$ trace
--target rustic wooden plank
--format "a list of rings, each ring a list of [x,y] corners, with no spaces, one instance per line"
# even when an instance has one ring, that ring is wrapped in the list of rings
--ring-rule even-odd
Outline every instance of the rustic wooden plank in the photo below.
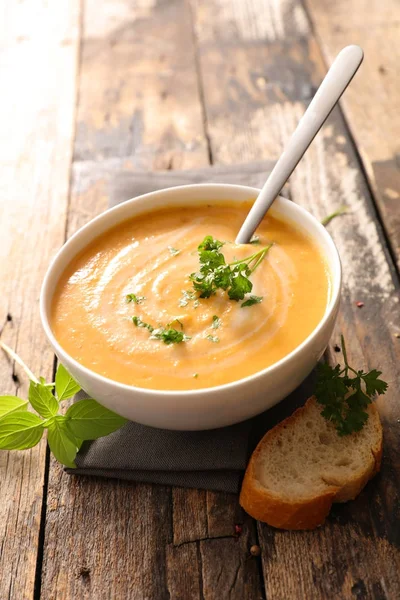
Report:
[[[144,0],[139,3],[90,0],[86,6],[85,31],[79,92],[80,97],[77,122],[77,133],[74,157],[76,161],[121,157],[145,154],[148,158],[148,165],[156,169],[181,168],[208,164],[207,145],[203,134],[201,105],[198,100],[198,88],[190,16],[186,3],[178,0],[156,4],[153,0]]]
[[[235,536],[235,527],[239,526],[243,523],[245,516],[243,510],[239,507],[237,495],[225,493],[225,494],[207,491],[207,521],[208,537],[212,538],[216,537]]]
[[[68,236],[107,206],[110,180],[121,170],[204,166],[208,164],[208,152],[200,104],[188,7],[184,0],[176,0],[166,3],[141,2],[139,7],[127,1],[116,3],[105,1],[86,3],[84,25],[85,35],[81,68],[77,134],[73,170],[72,196],[68,220]],[[196,540],[212,535],[231,535],[221,543],[236,544],[234,527],[215,523],[227,500],[226,495],[148,485],[67,477],[55,462],[51,461],[49,479],[42,584],[42,595],[46,598],[161,598],[203,598],[202,579],[210,570],[201,565],[201,557]],[[230,559],[230,568],[248,574],[241,547],[235,552]],[[256,599],[261,586],[254,573],[244,587]],[[215,565],[223,567],[227,551],[214,556]],[[208,591],[207,598],[221,597]],[[211,514],[209,535],[207,514]],[[242,598],[237,591],[231,598]],[[204,552],[210,557],[205,541]]]
[[[399,411],[397,401],[400,377],[399,361],[400,345],[395,337],[400,319],[398,290],[399,282],[389,258],[381,230],[375,219],[374,207],[347,129],[339,112],[335,111],[299,166],[291,180],[291,197],[321,218],[343,204],[349,205],[354,213],[331,223],[330,228],[340,251],[344,270],[342,310],[336,333],[343,331],[348,342],[351,359],[356,365],[382,368],[391,390],[379,404],[384,428],[385,444],[382,474],[371,482],[356,501],[335,509],[326,526],[316,532],[291,534],[275,531],[266,526],[259,525],[266,593],[268,599],[307,598],[398,597],[400,592],[399,513],[399,491],[400,465],[398,449]],[[290,40],[273,38],[254,37],[237,39],[239,2],[226,3],[221,0],[211,5],[194,1],[194,7],[209,136],[214,159],[217,163],[277,157],[284,142],[293,130],[324,71],[321,55],[313,37],[304,38],[304,31],[295,32]],[[240,1],[240,8],[255,31],[264,2]],[[301,3],[294,1],[273,4],[277,10],[303,11]],[[362,299],[366,305],[360,310],[354,303]],[[219,27],[212,26],[217,14]]]
[[[211,600],[223,598],[242,600],[262,600],[264,596],[260,583],[258,564],[259,558],[250,555],[250,549],[255,542],[254,524],[247,516],[240,532],[235,538],[208,539],[199,543],[201,557],[203,600]]]
[[[36,374],[51,379],[53,370],[53,356],[40,325],[38,300],[41,282],[50,259],[62,242],[64,237],[74,122],[80,0],[62,0],[49,6],[37,0],[16,3],[11,0],[3,3],[1,37],[2,57],[0,65],[0,79],[4,92],[1,98],[0,145],[1,176],[0,181],[0,219],[2,224],[0,274],[1,287],[0,318],[2,340],[17,351]],[[0,453],[0,597],[14,599],[33,598],[40,529],[45,463],[46,444],[44,439],[37,448],[24,452]],[[26,396],[28,388],[26,376],[16,369],[21,376],[13,380],[13,366],[1,352],[0,363],[1,392]]]
[[[134,484],[127,482],[79,477],[68,477],[59,466],[53,463],[49,488],[42,593],[42,598],[96,598],[167,598],[167,579],[165,557],[165,547],[171,540],[170,492],[166,487]]]
[[[176,488],[173,491],[173,543],[177,545],[206,538],[208,537],[206,496],[206,492],[203,490]]]
[[[170,600],[199,600],[203,600],[202,589],[202,584],[199,566],[199,558],[198,543],[186,543],[179,546],[169,545],[166,552],[167,576],[168,591]]]
[[[126,169],[181,169],[208,165],[208,149],[203,127],[189,11],[184,0],[175,0],[155,6],[152,0],[141,2],[139,6],[125,1],[117,3],[108,0],[92,1],[86,3],[84,26],[85,33],[79,87],[79,99],[73,171],[73,186],[69,218],[68,234],[107,208],[110,182],[117,172]]]
[[[400,268],[400,214],[398,208],[400,197],[400,171],[398,133],[400,129],[400,118],[398,108],[400,101],[400,76],[398,68],[400,57],[399,46],[397,42],[400,36],[400,18],[393,19],[398,13],[398,6],[396,2],[368,3],[368,10],[363,0],[356,0],[350,3],[343,1],[332,3],[325,1],[308,0],[307,6],[319,41],[327,61],[331,61],[337,52],[349,42],[361,45],[365,53],[365,60],[359,73],[342,99],[342,105],[353,137],[357,145],[368,179],[376,200],[388,236]]]

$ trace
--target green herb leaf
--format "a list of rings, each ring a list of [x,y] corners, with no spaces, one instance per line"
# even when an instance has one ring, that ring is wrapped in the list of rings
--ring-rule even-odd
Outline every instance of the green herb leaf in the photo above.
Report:
[[[183,323],[178,319],[176,318],[174,319],[166,325],[168,326],[166,327],[169,327],[174,324],[177,323],[179,324],[182,330],[183,330]]]
[[[0,396],[0,419],[12,413],[26,410],[28,405],[28,401],[24,401],[24,400],[18,397],[5,395],[6,396]]]
[[[384,394],[387,389],[387,383],[379,379],[381,372],[374,369],[367,373],[353,369],[348,363],[344,340],[342,336],[342,348],[345,366],[341,368],[338,364],[334,368],[327,364],[318,364],[317,369],[317,377],[315,393],[318,402],[323,406],[322,415],[334,424],[339,435],[347,435],[361,430],[368,419],[368,414],[365,410],[372,401],[375,394]]]
[[[58,367],[55,379],[55,384],[57,397],[60,402],[73,396],[80,391],[81,387],[71,376],[62,364],[60,363]]]
[[[38,444],[43,434],[43,421],[35,414],[25,411],[20,411],[9,414],[0,420],[0,449],[5,450],[21,450],[28,449]]]
[[[200,245],[199,244],[198,249],[201,253],[201,251],[207,251],[212,250],[210,251],[219,250],[224,244],[224,243],[215,239],[210,235],[209,235],[204,238],[204,239]]]
[[[251,306],[255,304],[261,303],[263,299],[263,297],[259,296],[251,295],[246,301],[241,304],[241,307],[246,307]]]
[[[321,224],[325,226],[326,226],[335,218],[343,215],[347,213],[348,212],[347,207],[341,207],[336,211],[328,215],[324,218],[321,220]]]
[[[374,369],[367,373],[362,376],[365,383],[367,395],[371,396],[375,394],[382,395],[387,391],[388,385],[385,381],[378,378],[383,373]]]
[[[218,329],[220,327],[221,323],[221,321],[219,317],[215,315],[212,318],[212,326],[214,329]]]
[[[137,295],[133,293],[130,293],[126,295],[126,302],[129,303],[133,302],[133,303],[137,304],[141,304],[145,298],[144,296],[137,296]]]
[[[154,327],[149,324],[144,322],[140,317],[134,316],[132,318],[132,322],[133,322],[135,326],[142,328],[146,328],[151,332],[153,332],[154,328]]]
[[[31,381],[30,383],[28,395],[29,400],[32,406],[42,417],[49,418],[57,414],[59,408],[59,404],[49,388],[42,384]]]
[[[172,256],[176,256],[176,255],[180,254],[181,250],[175,248],[170,246],[168,246],[168,249],[170,253]]]
[[[194,373],[193,376],[193,378],[198,378],[199,373],[198,375],[198,373]]]
[[[233,274],[231,280],[231,286],[228,292],[229,298],[237,301],[243,299],[246,293],[251,292],[253,286],[251,282],[248,278],[250,274],[250,270],[248,266],[240,264],[235,266],[233,270]]]
[[[61,416],[57,416],[52,422],[48,424],[48,435],[47,440],[51,451],[58,461],[65,466],[72,468],[76,468],[75,459],[78,449],[79,443],[67,428],[67,421],[65,417]]]
[[[85,399],[76,402],[66,411],[66,424],[69,431],[75,438],[86,440],[90,440],[109,435],[120,428],[128,422],[126,419],[104,407],[93,399]]]
[[[214,343],[219,343],[220,340],[218,336],[207,335],[206,339]]]
[[[168,345],[176,343],[180,343],[191,339],[190,337],[185,335],[182,331],[179,331],[173,328],[166,329],[161,327],[153,330],[152,334],[149,339],[157,339],[162,341]]]

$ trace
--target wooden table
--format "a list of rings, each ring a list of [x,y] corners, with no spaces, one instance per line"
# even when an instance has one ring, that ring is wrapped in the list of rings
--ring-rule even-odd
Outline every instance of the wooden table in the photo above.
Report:
[[[68,236],[107,206],[109,181],[122,169],[178,169],[276,158],[338,50],[350,42],[361,44],[367,59],[347,92],[291,179],[291,197],[321,218],[345,203],[353,212],[328,226],[339,248],[344,268],[343,302],[333,344],[344,331],[350,356],[355,364],[382,369],[390,391],[379,403],[384,426],[385,446],[382,472],[353,503],[335,508],[325,527],[311,533],[279,532],[249,519],[238,509],[237,498],[226,494],[67,476],[47,452],[45,441],[33,450],[19,453],[0,452],[0,599],[183,599],[241,599],[400,598],[400,468],[399,445],[400,417],[400,313],[399,298],[400,236],[399,104],[400,16],[397,0],[225,0],[19,0],[5,0],[2,8],[1,113],[0,138],[1,166],[1,200],[0,323],[4,323],[2,339],[19,353],[35,373],[51,379],[55,360],[41,328],[38,307],[40,284],[50,259]],[[6,357],[0,356],[2,393],[27,394],[27,382],[16,375]],[[261,558],[249,557],[250,545],[260,544]],[[241,536],[234,535],[237,523],[243,524]]]

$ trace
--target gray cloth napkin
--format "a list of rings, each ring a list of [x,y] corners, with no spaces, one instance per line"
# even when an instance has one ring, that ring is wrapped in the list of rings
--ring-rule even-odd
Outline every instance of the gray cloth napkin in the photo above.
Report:
[[[208,431],[190,432],[177,432],[153,428],[130,422],[120,430],[104,438],[84,443],[76,459],[77,469],[65,469],[70,474],[99,476],[236,493],[250,453],[264,431],[292,412],[294,406],[300,405],[309,394],[310,383],[306,381],[304,385],[277,407],[253,419],[228,427]],[[266,162],[227,167],[216,167],[180,172],[122,172],[113,180],[110,191],[110,207],[133,197],[159,189],[192,183],[207,182],[233,183],[261,187],[272,165]]]

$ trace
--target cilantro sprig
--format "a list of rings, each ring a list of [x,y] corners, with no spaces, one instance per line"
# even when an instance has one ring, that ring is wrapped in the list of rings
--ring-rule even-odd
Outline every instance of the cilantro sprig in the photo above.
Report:
[[[193,284],[194,290],[199,293],[199,298],[208,298],[215,294],[219,288],[220,289],[227,292],[229,299],[237,301],[243,300],[246,294],[252,291],[253,285],[249,278],[265,257],[272,246],[272,243],[267,246],[247,257],[227,264],[224,255],[220,250],[224,243],[215,239],[209,234],[198,247],[200,266],[199,270],[190,275],[190,279]]]
[[[179,343],[187,341],[191,339],[191,337],[184,334],[183,331],[180,331],[170,326],[171,324],[176,322],[180,324],[182,330],[183,328],[182,323],[177,319],[175,319],[165,327],[160,326],[156,328],[150,324],[145,322],[139,316],[133,316],[132,321],[135,326],[148,329],[151,334],[150,339],[154,339],[159,340],[163,342],[168,345]]]
[[[341,346],[343,354],[344,364],[343,369],[339,365],[332,367],[327,364],[319,364],[317,368],[317,379],[315,393],[318,402],[324,407],[321,413],[325,418],[334,424],[339,435],[344,436],[361,430],[368,419],[367,407],[376,395],[380,395],[386,392],[388,385],[385,381],[379,379],[381,372],[374,369],[368,372],[356,370],[349,365],[343,336],[341,336]]]
[[[60,414],[60,405],[81,390],[80,386],[69,374],[63,365],[59,363],[54,382],[47,384],[43,378],[38,379],[15,352],[5,344],[0,341],[0,347],[21,366],[30,379],[28,399],[24,400],[15,396],[0,396],[0,450],[23,450],[31,448],[38,444],[47,429],[47,439],[51,452],[60,463],[74,469],[76,455],[84,440],[93,440],[110,434],[126,424],[127,420],[104,407],[95,400],[90,398],[77,401],[66,410],[64,414]],[[27,411],[29,406],[37,413]]]

